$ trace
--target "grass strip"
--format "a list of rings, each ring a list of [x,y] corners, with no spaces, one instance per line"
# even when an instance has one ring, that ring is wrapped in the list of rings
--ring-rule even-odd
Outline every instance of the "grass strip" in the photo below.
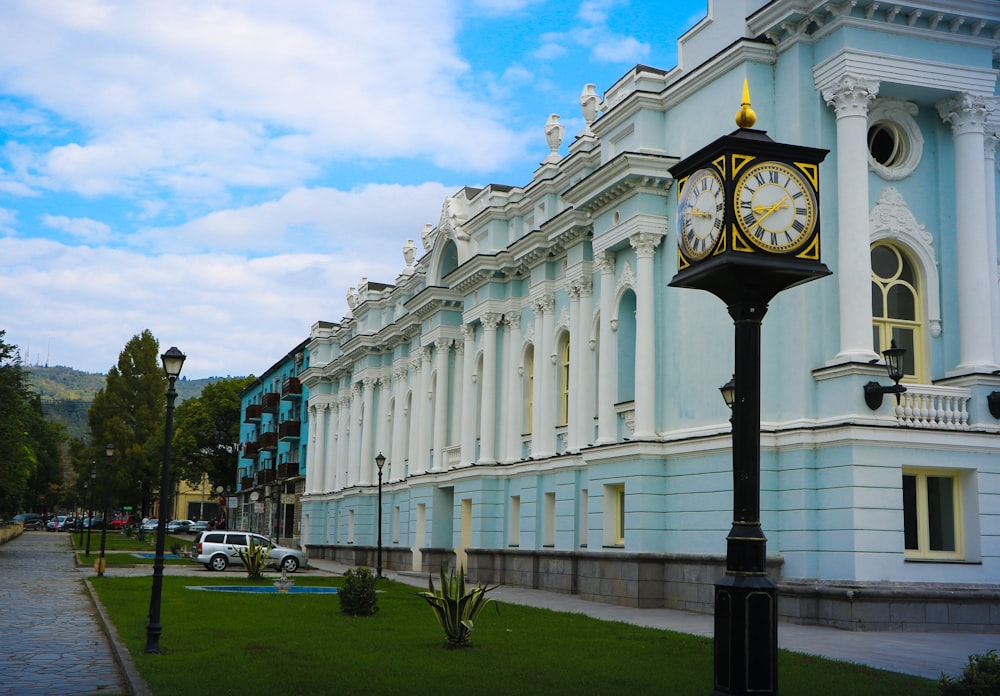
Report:
[[[474,630],[471,649],[448,650],[443,633],[415,587],[380,579],[378,613],[369,617],[342,616],[336,595],[235,594],[187,590],[188,585],[252,584],[241,578],[163,577],[161,654],[143,653],[151,584],[150,578],[92,578],[93,585],[154,696],[211,693],[216,696],[274,693],[307,695],[359,689],[366,693],[420,695],[467,691],[481,696],[519,694],[596,694],[635,693],[706,694],[712,691],[712,641],[705,638],[499,602],[499,616],[490,607]],[[878,693],[887,696],[930,696],[938,691],[930,680],[782,651],[779,660],[779,682],[782,695],[831,696]],[[340,578],[295,575],[297,585],[339,586]],[[277,576],[270,572],[262,583],[268,584]]]

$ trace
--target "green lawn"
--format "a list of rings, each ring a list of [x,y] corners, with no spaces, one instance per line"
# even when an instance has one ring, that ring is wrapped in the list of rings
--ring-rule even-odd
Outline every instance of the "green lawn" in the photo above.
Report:
[[[477,696],[524,694],[647,694],[706,695],[712,691],[711,639],[502,603],[487,609],[476,628],[470,649],[449,650],[431,611],[411,586],[380,580],[379,612],[371,617],[348,617],[340,614],[337,595],[249,595],[187,590],[188,585],[247,584],[243,578],[199,578],[166,576],[163,585],[161,654],[144,654],[151,578],[92,578],[92,582],[144,678],[156,696],[210,693],[214,696],[277,693],[285,695],[353,692],[414,695],[468,692]],[[871,694],[917,696],[937,694],[935,682],[781,651],[779,662],[780,693],[810,696]],[[295,575],[297,585],[338,585],[341,578]]]

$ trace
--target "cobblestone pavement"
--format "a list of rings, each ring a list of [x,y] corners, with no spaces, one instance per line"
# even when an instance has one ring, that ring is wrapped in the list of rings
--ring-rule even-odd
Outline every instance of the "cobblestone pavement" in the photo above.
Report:
[[[97,618],[95,609],[85,589],[81,574],[74,566],[68,534],[31,530],[0,546],[0,696],[74,696],[100,694],[108,696],[128,693],[124,679]]]

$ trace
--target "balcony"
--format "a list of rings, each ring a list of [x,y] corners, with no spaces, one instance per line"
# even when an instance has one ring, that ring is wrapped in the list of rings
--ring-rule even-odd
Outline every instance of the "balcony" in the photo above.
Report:
[[[252,488],[254,485],[254,480],[252,476],[245,476],[240,479],[240,486],[241,490]]]
[[[294,477],[299,475],[299,462],[286,462],[278,465],[278,479],[285,479]]]
[[[278,429],[278,434],[279,440],[285,441],[296,440],[300,439],[301,422],[297,420],[287,420],[279,424]]]
[[[300,380],[294,377],[288,377],[283,380],[281,387],[281,399],[283,400],[292,401],[301,399],[302,395],[302,386]]]
[[[244,458],[249,458],[254,459],[258,457],[259,453],[259,443],[254,441],[247,442],[244,442],[241,446],[242,454],[240,455]]]
[[[256,476],[258,485],[270,483],[276,480],[276,473],[274,469],[261,469]]]
[[[261,418],[261,406],[258,404],[251,404],[246,407],[244,421],[245,423],[259,422]]]
[[[273,431],[271,432],[260,433],[258,441],[259,449],[263,451],[276,451],[278,444],[278,433]]]
[[[278,392],[269,392],[261,395],[261,405],[260,405],[262,413],[276,414],[278,409],[280,398]]]

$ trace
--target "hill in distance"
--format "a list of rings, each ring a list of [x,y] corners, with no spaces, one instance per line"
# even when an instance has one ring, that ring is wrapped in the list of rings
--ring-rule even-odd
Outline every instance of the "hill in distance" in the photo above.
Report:
[[[24,370],[28,375],[28,382],[36,393],[41,396],[43,412],[47,419],[63,424],[71,437],[85,438],[88,433],[87,414],[96,393],[105,386],[106,375],[98,373],[88,373],[64,366],[24,366]],[[189,380],[182,376],[177,382],[178,402],[199,396],[204,387],[225,378],[217,377]]]

